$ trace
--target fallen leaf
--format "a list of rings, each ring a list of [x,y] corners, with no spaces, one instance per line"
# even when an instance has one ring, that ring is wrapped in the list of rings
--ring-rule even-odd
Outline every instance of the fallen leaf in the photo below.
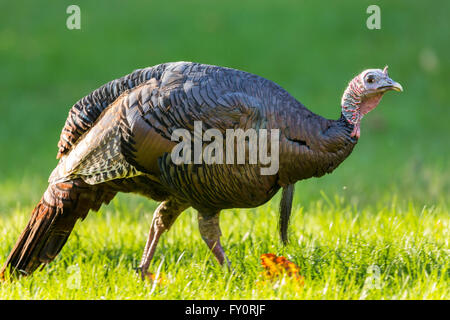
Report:
[[[263,275],[265,279],[270,280],[279,280],[286,279],[294,281],[298,285],[303,286],[304,282],[304,278],[300,274],[300,268],[295,264],[282,256],[278,256],[269,252],[268,254],[262,254],[260,258],[261,258],[261,264],[264,269]]]

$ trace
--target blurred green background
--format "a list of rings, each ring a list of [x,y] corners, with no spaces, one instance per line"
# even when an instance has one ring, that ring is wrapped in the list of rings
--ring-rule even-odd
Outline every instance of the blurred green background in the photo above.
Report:
[[[297,203],[306,206],[325,195],[336,195],[359,206],[372,205],[381,206],[395,195],[401,201],[430,206],[440,203],[446,207],[450,193],[449,152],[449,109],[450,48],[449,1],[417,2],[395,1],[175,1],[0,1],[0,215],[17,206],[30,206],[36,203],[45,189],[47,177],[56,164],[57,141],[69,109],[77,100],[107,82],[140,68],[165,62],[183,60],[226,66],[254,73],[274,81],[282,86],[312,111],[329,118],[338,118],[340,114],[340,98],[349,80],[365,68],[381,68],[389,64],[391,77],[403,85],[404,93],[388,93],[378,108],[363,120],[361,138],[354,152],[332,175],[299,183],[296,198]],[[75,3],[81,7],[81,30],[67,30],[66,25],[66,7]],[[367,7],[375,3],[381,7],[381,30],[370,30],[366,27]],[[131,197],[130,203],[142,199]]]

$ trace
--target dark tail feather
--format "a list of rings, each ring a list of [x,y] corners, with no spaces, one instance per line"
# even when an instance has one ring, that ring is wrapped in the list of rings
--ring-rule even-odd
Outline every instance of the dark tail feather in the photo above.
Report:
[[[104,194],[99,194],[89,186],[79,181],[71,181],[49,186],[43,197],[33,211],[31,218],[8,257],[6,262],[0,272],[0,279],[4,279],[8,269],[12,275],[24,274],[25,276],[30,274],[43,264],[47,264],[53,260],[58,254],[66,242],[77,220],[85,218],[90,209],[98,210],[103,202],[109,202],[115,194],[108,194],[106,199]]]
[[[291,184],[283,188],[282,193],[282,197],[280,203],[279,231],[280,232],[281,240],[285,246],[288,242],[288,231],[289,221],[291,213],[293,197],[295,188],[295,184]]]
[[[31,273],[37,269],[42,263],[48,263],[57,255],[67,239],[75,223],[72,217],[72,223],[66,223],[65,230],[60,227],[63,209],[49,205],[42,199],[33,211],[31,218],[8,257],[6,262],[0,273],[2,277],[7,268],[11,267],[11,274],[20,273],[26,275]]]

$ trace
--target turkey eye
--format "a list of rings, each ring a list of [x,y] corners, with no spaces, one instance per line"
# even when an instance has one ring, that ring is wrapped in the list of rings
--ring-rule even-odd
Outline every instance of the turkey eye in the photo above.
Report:
[[[366,80],[367,80],[368,83],[373,83],[375,79],[376,78],[372,75],[369,75]]]

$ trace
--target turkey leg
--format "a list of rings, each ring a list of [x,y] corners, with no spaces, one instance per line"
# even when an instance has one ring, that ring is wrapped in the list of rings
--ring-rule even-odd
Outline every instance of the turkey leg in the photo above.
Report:
[[[203,215],[199,212],[198,216],[199,230],[202,238],[205,242],[214,255],[218,262],[222,265],[226,261],[229,268],[230,266],[230,261],[228,260],[222,247],[220,241],[221,232],[219,224],[219,212],[212,216],[207,216]]]
[[[143,280],[151,276],[151,272],[148,272],[149,266],[155,252],[160,236],[164,231],[168,231],[180,213],[186,209],[189,206],[174,199],[170,199],[161,203],[157,208],[154,213],[148,237],[144,250],[141,262],[136,271],[140,272]]]

